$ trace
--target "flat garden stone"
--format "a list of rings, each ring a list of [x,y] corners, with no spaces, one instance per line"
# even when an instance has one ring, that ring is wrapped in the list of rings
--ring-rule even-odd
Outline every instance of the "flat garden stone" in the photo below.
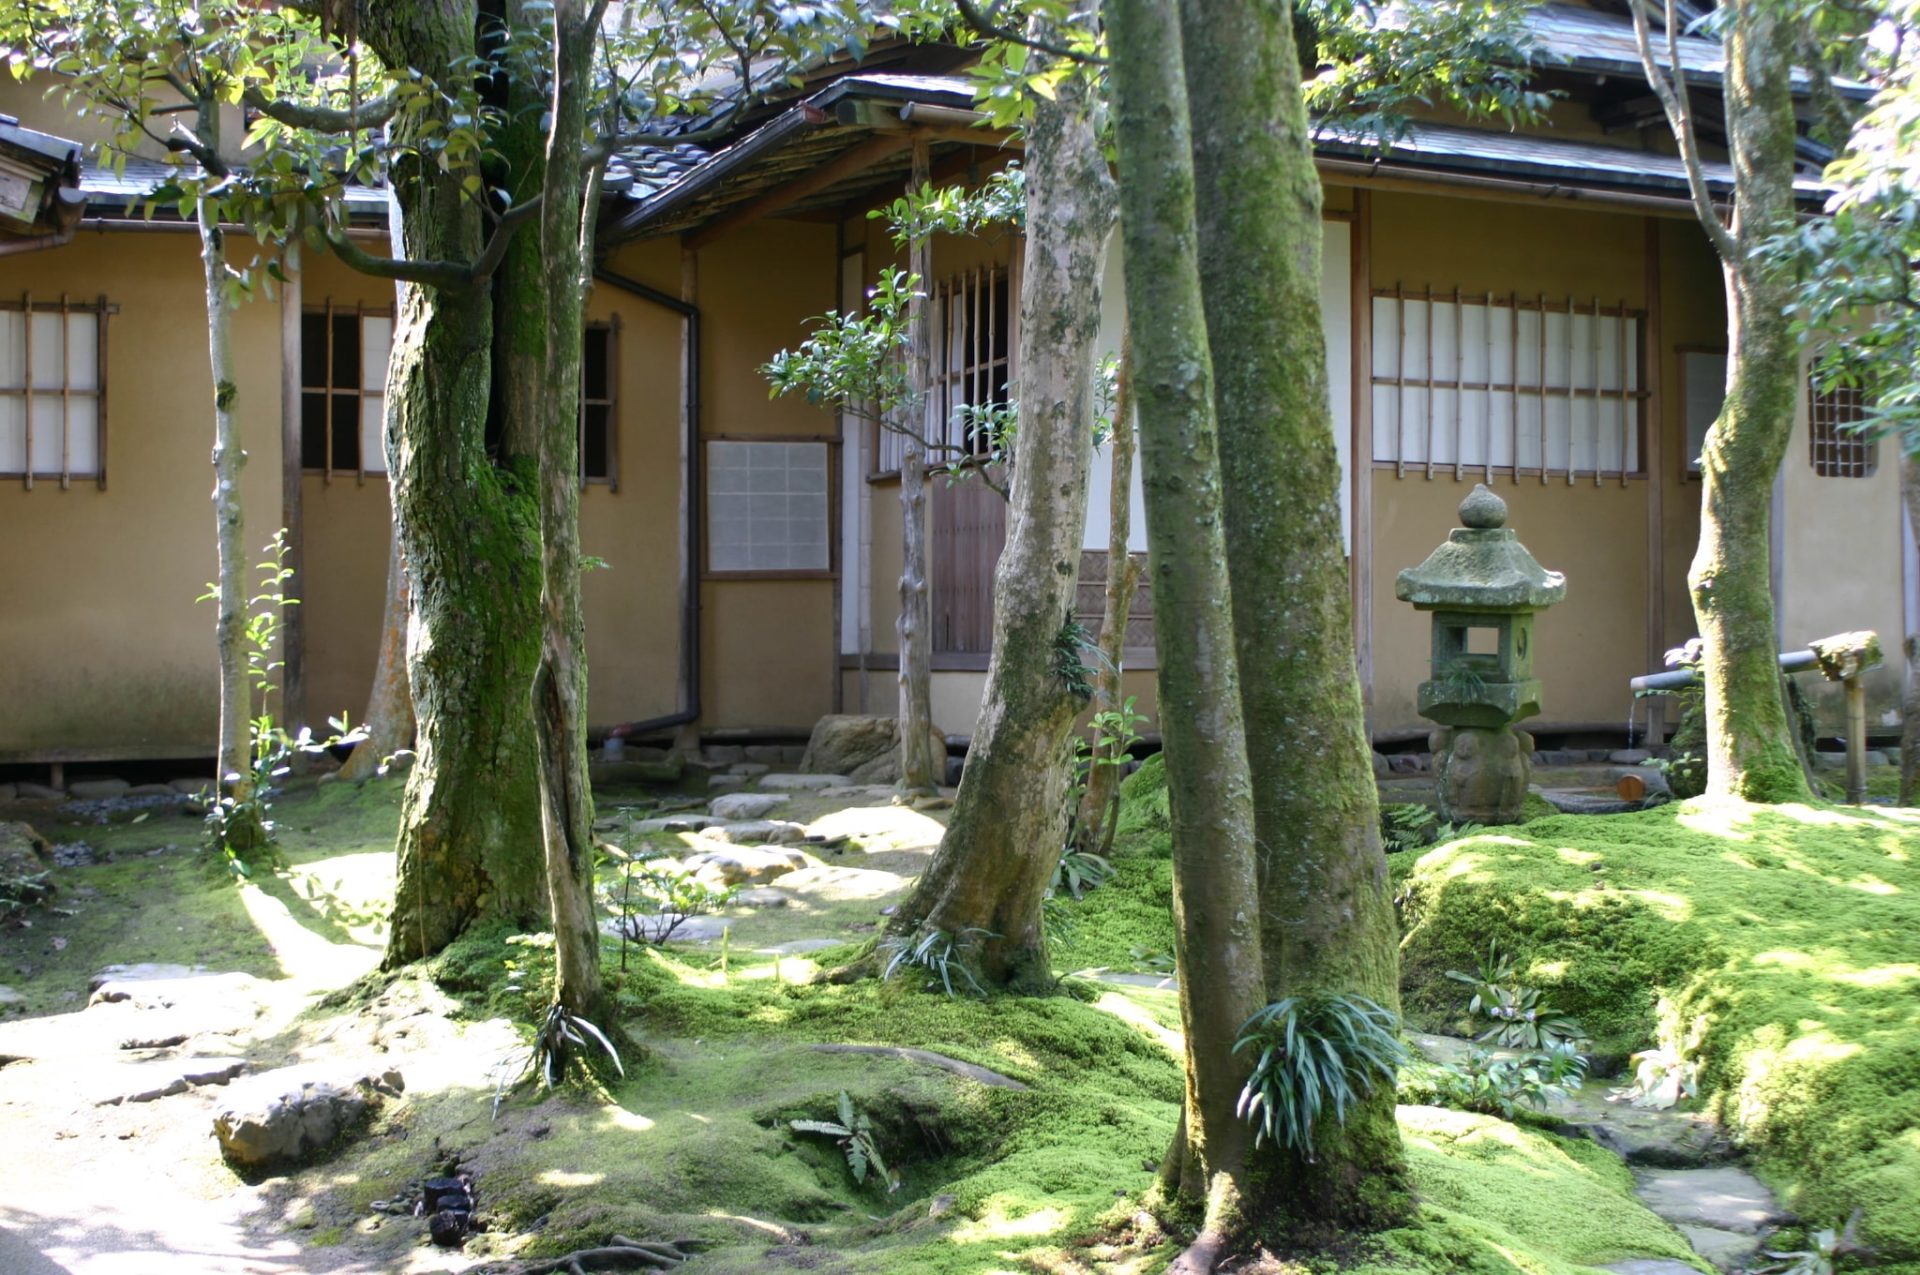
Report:
[[[1607,755],[1606,760],[1615,765],[1624,766],[1638,766],[1652,759],[1649,750],[1629,748],[1615,751]]]
[[[6,802],[14,800],[17,795],[17,790],[15,785],[11,783],[0,783],[0,802]]]
[[[828,788],[853,786],[853,780],[846,775],[830,774],[777,774],[771,773],[760,777],[760,787],[769,792],[818,791]]]
[[[52,801],[64,800],[66,795],[63,791],[37,783],[21,781],[15,784],[16,796],[18,800]]]
[[[787,793],[743,793],[725,794],[709,803],[709,810],[715,818],[725,820],[754,820],[763,818],[792,799]]]
[[[1618,1275],[1698,1275],[1697,1270],[1691,1265],[1671,1259],[1633,1259],[1600,1266],[1598,1269]]]
[[[728,766],[726,774],[750,779],[760,777],[770,773],[771,767],[763,762],[737,762]]]
[[[846,940],[832,937],[813,937],[796,939],[756,950],[760,953],[770,955],[802,955],[842,945]]]
[[[23,994],[8,986],[0,985],[0,1007],[24,1002],[26,998]]]
[[[1753,1236],[1779,1216],[1781,1212],[1771,1192],[1752,1175],[1731,1165],[1696,1169],[1645,1169],[1636,1174],[1636,1194],[1655,1214],[1678,1226],[1695,1226]]]
[[[634,821],[632,831],[637,834],[670,833],[694,833],[722,824],[724,820],[711,815],[693,814],[658,817]]]
[[[126,780],[115,777],[71,781],[68,785],[67,790],[69,796],[78,800],[98,800],[120,796],[129,792],[131,786]]]
[[[1677,1228],[1699,1256],[1721,1271],[1731,1273],[1748,1271],[1751,1260],[1759,1250],[1761,1241],[1758,1236],[1697,1225],[1681,1224]]]
[[[770,886],[760,886],[741,890],[735,895],[733,900],[736,905],[758,909],[769,909],[789,906],[793,900],[792,896],[786,892]]]
[[[707,782],[707,790],[710,795],[715,796],[743,791],[751,782],[750,777],[736,774],[726,773],[711,776]]]
[[[741,846],[687,856],[683,861],[686,867],[702,877],[716,877],[727,885],[763,884],[807,866],[810,860],[803,852],[777,847]]]
[[[801,839],[804,834],[803,825],[781,820],[755,819],[709,826],[700,833],[701,839],[731,844],[751,844]]]
[[[244,1059],[216,1057],[194,1057],[133,1064],[115,1069],[114,1081],[93,1100],[97,1106],[147,1103],[201,1086],[226,1085],[246,1071],[248,1065]]]

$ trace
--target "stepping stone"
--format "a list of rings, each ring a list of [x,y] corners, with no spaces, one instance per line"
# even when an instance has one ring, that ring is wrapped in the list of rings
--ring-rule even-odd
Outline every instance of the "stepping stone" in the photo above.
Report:
[[[204,1085],[225,1085],[247,1070],[245,1059],[211,1057],[180,1059],[131,1065],[116,1069],[116,1079],[109,1092],[95,1099],[96,1106],[146,1103],[184,1092],[191,1088]]]
[[[0,985],[0,1007],[24,1002],[26,998],[23,994],[8,986]]]
[[[707,790],[710,795],[716,796],[743,791],[751,782],[750,777],[734,774],[716,774],[708,779]]]
[[[709,803],[709,811],[718,820],[754,820],[763,818],[774,810],[791,800],[787,793],[742,793],[725,794]]]
[[[694,814],[651,818],[635,821],[632,826],[632,831],[637,834],[672,833],[693,833],[722,824],[724,820],[710,815]]]
[[[95,800],[117,797],[128,793],[131,786],[127,781],[117,778],[100,778],[96,779],[72,781],[68,786],[68,795],[77,800]]]
[[[1651,1211],[1677,1226],[1695,1226],[1755,1236],[1782,1212],[1771,1192],[1752,1175],[1733,1165],[1699,1169],[1647,1169],[1636,1174],[1636,1194]]]
[[[728,766],[727,775],[749,779],[767,775],[771,769],[769,765],[759,762],[738,762]]]
[[[15,794],[18,800],[41,801],[55,801],[64,800],[67,794],[57,789],[41,784],[23,781],[15,784]]]
[[[1651,760],[1652,754],[1646,749],[1622,749],[1608,754],[1606,760],[1615,765],[1622,766],[1638,766]]]
[[[1605,1265],[1597,1268],[1618,1275],[1699,1275],[1695,1268],[1685,1263],[1669,1259],[1633,1259]]]
[[[843,775],[820,774],[766,774],[760,778],[760,787],[770,792],[816,791],[837,787],[853,787],[852,779]]]
[[[1602,796],[1570,790],[1540,789],[1539,795],[1561,813],[1591,815],[1615,814],[1636,811],[1642,808],[1642,802],[1622,800],[1615,796]]]
[[[756,949],[757,953],[771,955],[802,955],[842,945],[846,940],[826,937],[796,939],[772,946]]]
[[[774,887],[761,886],[741,890],[734,897],[734,905],[760,909],[769,909],[789,906],[792,901],[792,896]]]
[[[1711,1227],[1682,1224],[1677,1227],[1698,1255],[1723,1272],[1743,1272],[1747,1270],[1753,1257],[1759,1252],[1761,1242],[1757,1235],[1743,1234]]]
[[[752,844],[801,839],[806,834],[803,825],[777,820],[747,820],[738,822],[711,826],[701,832],[701,839],[733,844]]]

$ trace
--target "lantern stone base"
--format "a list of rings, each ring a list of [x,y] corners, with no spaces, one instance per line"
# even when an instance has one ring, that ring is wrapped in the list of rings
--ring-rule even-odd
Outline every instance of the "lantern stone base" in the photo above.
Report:
[[[1530,779],[1534,740],[1528,733],[1505,726],[1497,728],[1443,727],[1430,735],[1441,815],[1451,823],[1514,824],[1521,821]]]

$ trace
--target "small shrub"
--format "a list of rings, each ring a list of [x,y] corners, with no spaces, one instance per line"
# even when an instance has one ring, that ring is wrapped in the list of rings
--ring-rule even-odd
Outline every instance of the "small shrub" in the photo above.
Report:
[[[1586,1081],[1587,1061],[1571,1048],[1561,1047],[1505,1058],[1483,1049],[1475,1049],[1463,1062],[1455,1064],[1422,1064],[1409,1068],[1398,1091],[1404,1101],[1444,1106],[1511,1119],[1525,1106],[1543,1111],[1553,1098],[1570,1096]]]
[[[910,936],[890,936],[879,941],[879,951],[885,958],[882,970],[882,980],[890,981],[906,968],[921,968],[935,975],[925,984],[929,991],[938,985],[949,998],[956,995],[954,980],[956,974],[978,995],[985,995],[984,991],[967,963],[966,951],[980,937],[997,937],[982,929],[971,928],[954,935],[939,929],[929,929]]]
[[[1450,969],[1445,977],[1474,989],[1466,1011],[1471,1018],[1491,1022],[1475,1039],[1509,1049],[1546,1050],[1575,1046],[1586,1038],[1578,1022],[1553,1010],[1539,990],[1514,983],[1515,969],[1512,961],[1490,944],[1486,961],[1472,974]]]
[[[1049,893],[1057,894],[1063,890],[1076,900],[1080,899],[1084,892],[1105,884],[1112,876],[1114,871],[1111,862],[1101,855],[1069,848],[1065,851],[1056,867]]]

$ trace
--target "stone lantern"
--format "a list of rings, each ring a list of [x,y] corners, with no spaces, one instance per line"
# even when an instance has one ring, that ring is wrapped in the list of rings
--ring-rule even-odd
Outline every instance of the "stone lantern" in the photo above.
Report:
[[[1566,578],[1541,566],[1505,525],[1507,504],[1482,483],[1458,507],[1462,524],[1421,565],[1399,573],[1395,596],[1432,615],[1432,676],[1418,688],[1417,711],[1441,726],[1431,736],[1440,807],[1449,821],[1503,824],[1519,822],[1530,777],[1533,740],[1511,726],[1541,711],[1541,685],[1533,675],[1533,623],[1535,614],[1565,597]]]

